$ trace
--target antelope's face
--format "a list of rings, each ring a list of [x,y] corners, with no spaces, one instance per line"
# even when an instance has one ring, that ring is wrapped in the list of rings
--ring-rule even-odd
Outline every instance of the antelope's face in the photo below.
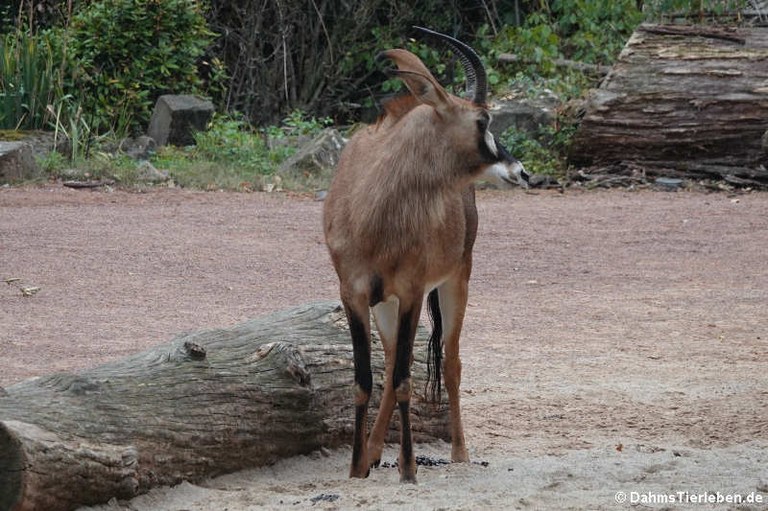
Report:
[[[497,187],[503,189],[512,188],[515,184],[524,188],[528,188],[529,175],[522,163],[513,156],[509,152],[496,138],[490,130],[492,118],[485,106],[475,105],[463,99],[451,97],[457,105],[456,111],[449,117],[445,119],[445,125],[441,129],[447,138],[446,146],[462,155],[473,177],[489,181]]]

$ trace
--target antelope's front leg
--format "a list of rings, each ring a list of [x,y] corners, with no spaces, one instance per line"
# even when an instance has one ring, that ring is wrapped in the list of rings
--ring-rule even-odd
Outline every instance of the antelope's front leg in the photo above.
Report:
[[[416,483],[416,466],[412,438],[410,418],[411,378],[410,368],[411,368],[413,344],[423,298],[420,296],[404,307],[401,301],[394,368],[392,382],[400,414],[401,424],[401,440],[399,460],[400,482]]]
[[[367,411],[372,389],[372,376],[370,354],[370,322],[368,308],[365,302],[357,303],[353,300],[343,300],[352,338],[355,374],[356,393],[355,398],[355,423],[352,460],[350,471],[350,477],[365,478],[369,475],[369,466],[366,441],[367,417]]]

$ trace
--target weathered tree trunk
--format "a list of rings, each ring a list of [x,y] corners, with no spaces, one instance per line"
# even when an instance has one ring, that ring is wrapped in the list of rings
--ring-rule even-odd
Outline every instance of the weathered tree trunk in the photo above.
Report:
[[[130,498],[158,485],[167,485],[266,464],[281,458],[349,442],[353,431],[353,363],[345,316],[336,303],[322,303],[303,306],[229,328],[179,336],[169,344],[78,374],[64,373],[25,381],[0,391],[0,510],[68,510],[117,498]],[[424,402],[426,340],[423,329],[417,339],[413,376],[415,381],[412,420],[417,440],[450,439],[446,404],[435,405]],[[374,349],[375,382],[381,387],[382,350]]]
[[[695,26],[674,26],[642,25],[633,35],[601,87],[593,92],[586,105],[586,113],[573,141],[570,159],[577,166],[610,167],[625,168],[628,163],[644,166],[651,174],[680,176],[692,178],[723,178],[740,184],[768,185],[768,171],[763,167],[768,161],[760,140],[768,128],[768,27],[729,29]]]

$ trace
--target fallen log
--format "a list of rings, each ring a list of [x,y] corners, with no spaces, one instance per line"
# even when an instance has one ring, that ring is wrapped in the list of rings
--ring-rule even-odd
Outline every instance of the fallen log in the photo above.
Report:
[[[353,430],[352,353],[344,314],[337,303],[321,303],[302,306],[229,328],[182,335],[168,344],[77,374],[63,373],[24,381],[0,392],[0,511],[65,510],[106,502],[112,498],[129,499],[159,485],[171,485],[274,462],[278,459],[350,442]],[[426,333],[422,327],[417,338],[413,376],[412,426],[417,441],[450,440],[446,402],[436,405],[424,401]],[[374,382],[381,388],[382,352],[373,347]],[[394,441],[398,430],[395,423],[389,433]],[[378,392],[374,392],[373,406],[378,407]]]
[[[760,140],[768,127],[768,27],[749,27],[730,29],[715,27],[641,25],[632,36],[600,88],[592,91],[585,105],[585,114],[572,142],[569,157],[570,163],[577,167],[603,168],[623,161],[653,169],[650,173],[663,174],[668,170],[682,173],[689,179],[722,179],[749,183],[753,186],[768,186],[768,173],[765,169],[768,158]]]

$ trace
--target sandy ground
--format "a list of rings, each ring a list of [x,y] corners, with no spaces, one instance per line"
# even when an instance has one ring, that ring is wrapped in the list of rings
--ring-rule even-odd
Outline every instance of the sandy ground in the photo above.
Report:
[[[400,485],[396,468],[379,468],[366,480],[347,480],[348,448],[321,452],[191,485],[157,489],[136,499],[95,508],[145,511],[295,509],[739,509],[768,509],[768,193],[729,195],[692,192],[484,192],[478,195],[481,223],[462,352],[464,365],[463,398],[466,433],[471,456],[488,464],[461,464],[419,468],[419,485]],[[300,303],[336,298],[336,281],[323,244],[319,218],[322,204],[304,196],[215,193],[161,190],[148,193],[84,191],[47,187],[0,189],[0,279],[22,279],[0,287],[0,386],[50,372],[86,368],[168,340],[180,332],[228,325]],[[417,445],[416,453],[449,458],[449,445]],[[21,287],[40,287],[34,296],[22,297]],[[396,446],[390,447],[383,459],[396,459]],[[716,501],[742,498],[741,504]]]

